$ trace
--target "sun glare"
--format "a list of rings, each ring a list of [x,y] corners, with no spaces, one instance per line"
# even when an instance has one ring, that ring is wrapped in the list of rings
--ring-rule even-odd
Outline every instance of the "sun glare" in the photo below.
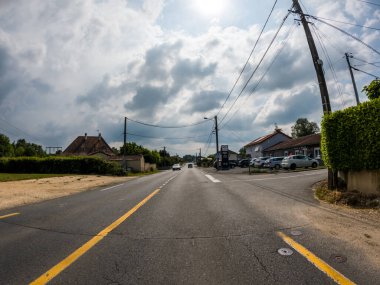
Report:
[[[223,13],[226,7],[226,1],[224,0],[194,0],[194,4],[195,8],[198,12],[204,16],[212,17],[219,16]]]

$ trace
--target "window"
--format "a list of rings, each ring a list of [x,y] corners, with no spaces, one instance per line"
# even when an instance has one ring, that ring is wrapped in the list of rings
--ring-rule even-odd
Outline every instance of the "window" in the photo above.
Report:
[[[314,149],[314,156],[315,158],[320,157],[321,157],[321,154],[320,149],[321,148],[317,147],[315,148]]]
[[[284,156],[288,156],[288,151],[284,151]]]

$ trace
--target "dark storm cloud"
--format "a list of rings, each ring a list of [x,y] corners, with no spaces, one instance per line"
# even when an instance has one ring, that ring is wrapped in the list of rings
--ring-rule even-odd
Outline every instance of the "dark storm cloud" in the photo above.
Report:
[[[8,52],[4,47],[0,47],[0,104],[17,86],[17,81],[15,73],[17,69],[16,63],[15,62],[11,57]]]
[[[307,117],[311,115],[316,112],[322,114],[322,109],[319,95],[318,91],[307,88],[303,90],[295,93],[291,95],[278,95],[270,104],[266,104],[262,110],[261,114],[259,114],[256,122],[260,125],[266,125],[276,123],[280,125],[291,123],[296,121],[297,118],[302,117]]]
[[[215,73],[216,68],[217,64],[213,63],[206,66],[203,66],[202,62],[199,60],[192,61],[188,59],[179,59],[173,67],[171,71],[171,75],[174,81],[176,86],[181,86],[191,82],[196,79],[200,80]]]
[[[221,101],[225,99],[227,97],[227,93],[226,92],[216,91],[201,91],[201,92],[190,98],[186,104],[182,111],[189,114],[196,112],[202,113],[206,113],[210,111],[214,110],[220,107],[221,105]]]
[[[77,100],[78,103],[86,103],[92,107],[95,108],[99,107],[100,104],[112,97],[122,95],[129,89],[130,83],[126,81],[120,85],[116,86],[110,86],[109,82],[110,80],[110,76],[105,74],[102,81],[96,85],[86,94],[78,97]]]
[[[141,68],[139,77],[149,81],[154,80],[158,80],[162,81],[167,79],[169,76],[169,69],[172,64],[171,61],[174,58],[178,57],[179,52],[183,45],[181,41],[179,41],[173,44],[164,44],[158,45],[148,50],[145,55],[145,65]]]
[[[146,117],[151,117],[153,112],[163,104],[167,102],[170,97],[169,91],[169,87],[157,87],[149,85],[145,85],[138,88],[136,94],[133,98],[132,102],[125,104],[125,109],[128,110],[137,111],[141,115],[148,116]]]

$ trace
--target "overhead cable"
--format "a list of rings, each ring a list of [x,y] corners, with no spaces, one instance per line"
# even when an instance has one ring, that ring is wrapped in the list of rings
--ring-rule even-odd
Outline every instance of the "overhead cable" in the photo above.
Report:
[[[127,118],[127,120],[143,125],[151,127],[160,128],[184,128],[199,125],[207,122],[214,119],[205,119],[202,121],[201,121],[194,123],[186,125],[168,126],[162,125],[158,125],[147,123],[137,120],[129,118]]]
[[[259,35],[251,51],[249,56],[244,65],[240,73],[228,95],[223,104],[219,110],[217,114],[217,117],[225,105],[232,93],[241,77],[248,64],[251,57],[256,47],[269,20],[276,5],[278,0],[276,0],[273,5],[271,10],[266,20],[264,25],[261,30]]]
[[[380,55],[380,52],[376,50],[376,49],[372,47],[368,44],[363,41],[355,36],[333,25],[329,23],[314,16],[310,15],[304,15],[309,17],[325,24],[333,28],[338,30],[343,33],[361,43],[374,52]]]
[[[223,121],[231,110],[233,106],[234,106],[236,102],[242,94],[246,88],[248,84],[260,66],[268,52],[272,46],[279,33],[285,22],[291,12],[289,11],[283,19],[280,25],[270,43],[264,53],[259,62],[256,66],[255,68],[246,82],[238,95],[235,99],[233,103],[230,107],[227,112],[223,117],[220,122],[221,124]]]
[[[313,16],[313,17],[324,20],[340,23],[354,26],[370,29],[376,30],[380,31],[380,28],[366,26],[358,24],[355,24],[347,22],[340,21],[326,18],[318,16],[317,18],[317,16]],[[305,16],[311,16],[306,14],[305,14]]]
[[[354,67],[351,68],[353,69],[360,72],[364,73],[373,77],[377,79],[380,78],[380,77],[364,71],[356,68]]]
[[[278,57],[285,46],[290,36],[294,30],[294,29],[296,26],[294,23],[291,28],[288,32],[285,38],[280,47],[277,51],[275,55],[263,74],[262,75],[258,81],[257,80],[256,84],[251,90],[249,94],[246,98],[244,102],[249,98],[249,96],[253,94],[259,86],[262,81],[271,68],[274,63]],[[236,109],[235,111],[230,117],[227,122],[226,122],[219,128],[222,129],[232,120],[232,118],[235,116],[239,109]]]
[[[154,139],[159,139],[174,140],[189,139],[193,139],[200,138],[208,136],[209,135],[204,135],[189,137],[157,137],[147,136],[133,133],[127,132],[127,134],[132,136],[139,137]]]

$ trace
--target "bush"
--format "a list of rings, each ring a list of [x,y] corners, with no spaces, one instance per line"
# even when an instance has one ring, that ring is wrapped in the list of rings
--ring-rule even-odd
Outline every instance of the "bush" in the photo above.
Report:
[[[123,175],[122,167],[119,164],[105,161],[99,158],[93,157],[49,157],[45,158],[33,157],[18,157],[16,158],[0,158],[0,172],[9,173],[43,173],[66,174],[100,174],[119,175]]]
[[[333,169],[344,170],[373,170],[380,169],[380,115],[380,98],[340,111],[337,111],[324,116],[322,122],[321,145],[321,149],[324,161],[327,166]]]

